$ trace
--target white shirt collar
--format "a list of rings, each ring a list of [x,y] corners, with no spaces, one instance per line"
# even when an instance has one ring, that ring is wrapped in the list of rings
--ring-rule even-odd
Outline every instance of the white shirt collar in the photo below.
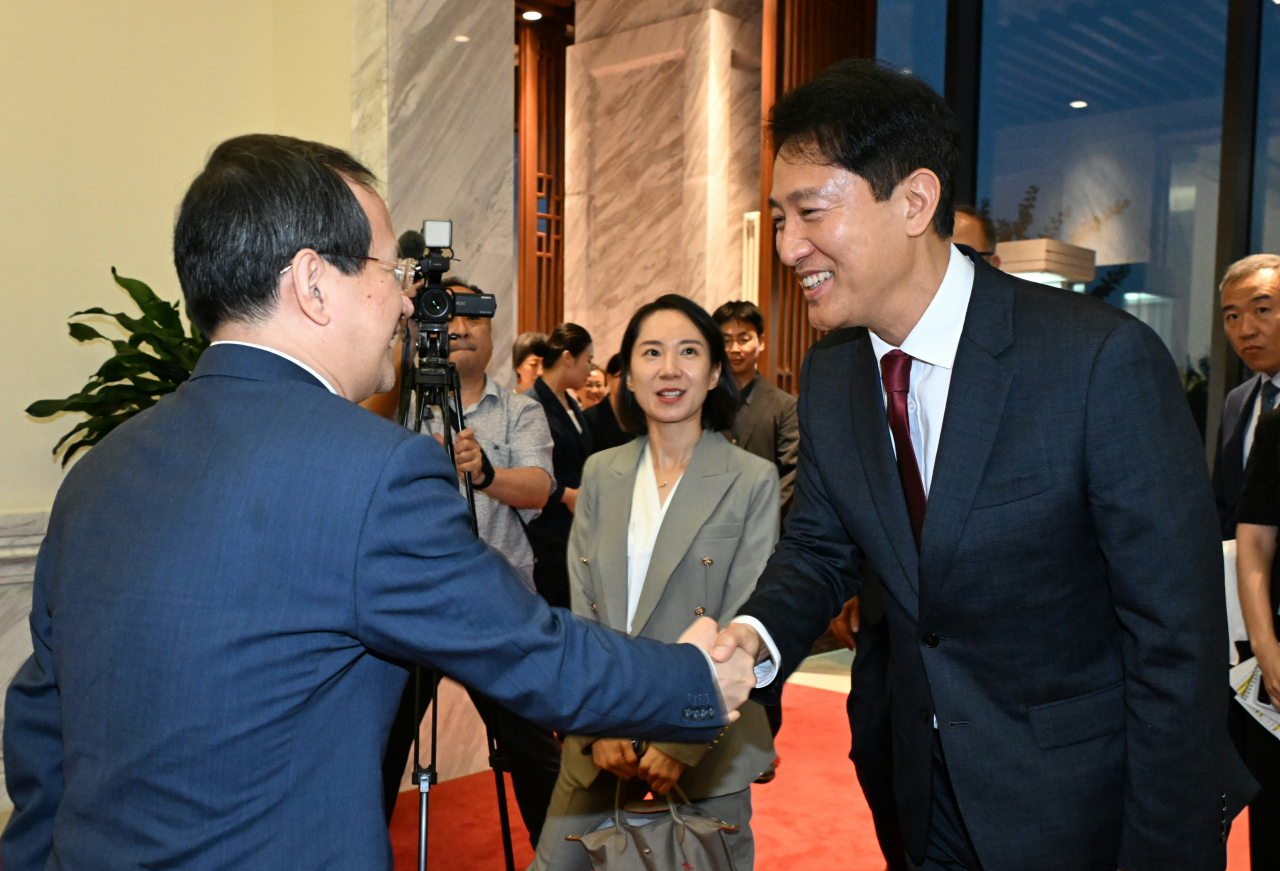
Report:
[[[253,348],[274,354],[287,360],[303,369],[314,377],[330,392],[336,394],[338,393],[327,380],[311,367],[290,355],[272,347],[240,341],[220,340],[211,343],[210,347],[218,345],[239,345]]]
[[[900,350],[917,360],[947,369],[953,366],[972,291],[974,272],[974,264],[952,244],[949,263],[939,288],[923,315],[900,346]],[[877,361],[894,348],[872,332],[870,336]]]

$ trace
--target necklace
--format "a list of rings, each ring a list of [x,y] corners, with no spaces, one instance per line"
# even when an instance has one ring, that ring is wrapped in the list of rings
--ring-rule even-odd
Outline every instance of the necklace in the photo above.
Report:
[[[658,486],[660,489],[666,487],[668,483],[667,481],[664,481],[660,483],[659,482]]]

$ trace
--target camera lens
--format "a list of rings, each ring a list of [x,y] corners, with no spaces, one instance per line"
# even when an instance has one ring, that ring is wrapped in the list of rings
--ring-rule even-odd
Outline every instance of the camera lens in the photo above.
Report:
[[[450,308],[450,299],[447,291],[442,288],[428,288],[424,293],[422,300],[422,310],[427,317],[433,319],[438,319],[446,317]]]

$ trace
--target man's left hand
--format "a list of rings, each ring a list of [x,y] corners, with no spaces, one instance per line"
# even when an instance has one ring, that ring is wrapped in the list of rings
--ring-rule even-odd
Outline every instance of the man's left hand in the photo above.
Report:
[[[458,433],[454,440],[454,456],[456,468],[460,477],[465,473],[470,472],[473,477],[473,483],[481,485],[485,483],[481,472],[482,462],[482,452],[481,448],[476,440],[474,431],[469,428]],[[439,434],[435,434],[435,438],[443,445],[443,437]]]
[[[685,767],[683,763],[671,757],[651,745],[639,762],[638,771],[639,777],[647,782],[655,795],[666,795],[679,779]]]

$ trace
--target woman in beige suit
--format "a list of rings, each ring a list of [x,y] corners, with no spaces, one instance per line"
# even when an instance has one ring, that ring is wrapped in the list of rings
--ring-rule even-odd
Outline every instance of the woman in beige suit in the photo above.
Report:
[[[672,643],[698,616],[709,615],[725,625],[749,596],[775,544],[778,535],[779,483],[774,465],[731,445],[719,432],[729,428],[739,403],[719,328],[701,307],[679,295],[667,295],[637,311],[623,337],[619,416],[624,427],[643,435],[634,442],[591,456],[584,470],[568,551],[573,612],[630,634]],[[708,814],[741,826],[728,838],[737,868],[744,871],[753,867],[750,786],[775,757],[764,709],[750,700],[741,710],[741,717],[713,744],[635,743],[627,736],[567,736],[560,773],[532,869],[539,871],[590,871],[586,849],[566,836],[590,832],[612,815],[619,779],[624,802],[643,798],[647,791],[664,796],[677,782],[686,796]]]

